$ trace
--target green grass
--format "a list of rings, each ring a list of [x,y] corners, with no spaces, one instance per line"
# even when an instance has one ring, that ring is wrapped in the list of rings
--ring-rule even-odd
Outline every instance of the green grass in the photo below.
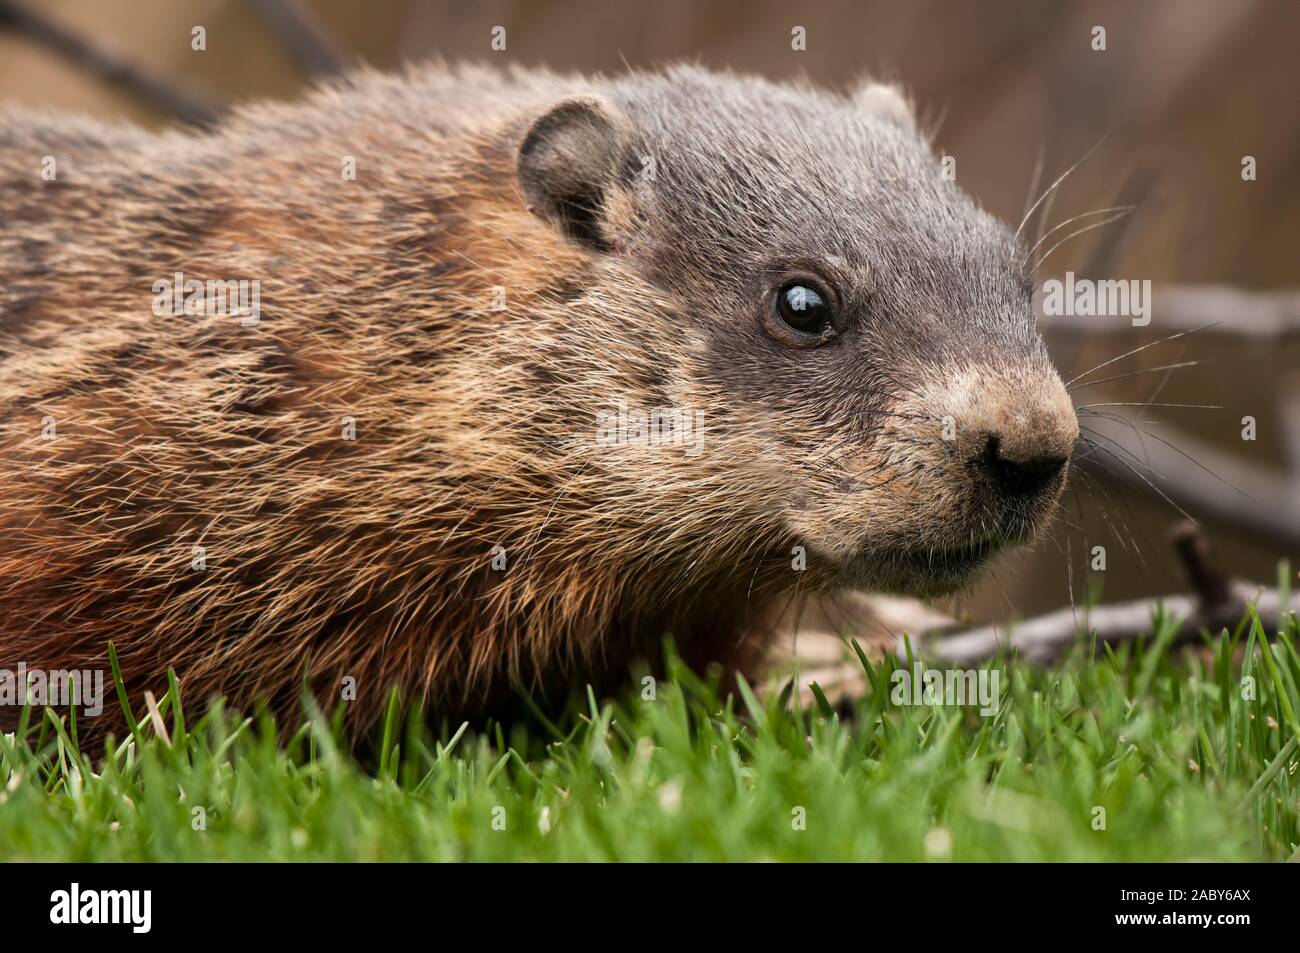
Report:
[[[843,718],[822,706],[796,711],[789,693],[726,700],[676,665],[649,702],[636,690],[617,703],[576,702],[556,721],[446,731],[435,741],[416,713],[401,718],[392,704],[367,770],[347,752],[331,719],[310,716],[285,744],[268,718],[242,720],[214,707],[200,721],[185,720],[174,689],[159,704],[169,742],[144,717],[134,738],[91,756],[77,751],[71,726],[35,711],[19,734],[0,738],[0,859],[119,860],[649,860],[1282,860],[1296,855],[1300,836],[1299,665],[1295,619],[1270,648],[1252,620],[1194,650],[1168,649],[1165,623],[1157,618],[1153,640],[1088,660],[1086,645],[1054,670],[1002,661],[1002,710],[991,718],[961,707],[896,707],[890,704],[890,662],[868,668],[874,690]],[[1255,699],[1243,699],[1242,674],[1255,678]],[[1105,808],[1105,830],[1094,829],[1095,808]]]

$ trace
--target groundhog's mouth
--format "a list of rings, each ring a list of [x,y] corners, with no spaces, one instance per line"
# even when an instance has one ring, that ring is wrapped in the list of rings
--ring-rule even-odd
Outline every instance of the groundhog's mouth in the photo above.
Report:
[[[932,549],[900,550],[894,556],[911,570],[941,576],[966,575],[975,571],[990,557],[1005,545],[1005,540],[997,537],[991,537],[963,546],[946,549]]]
[[[945,548],[903,546],[877,550],[868,556],[864,554],[848,571],[854,583],[885,590],[921,596],[938,596],[957,591],[969,583],[993,556],[1012,542],[1004,537],[992,536],[964,545]]]

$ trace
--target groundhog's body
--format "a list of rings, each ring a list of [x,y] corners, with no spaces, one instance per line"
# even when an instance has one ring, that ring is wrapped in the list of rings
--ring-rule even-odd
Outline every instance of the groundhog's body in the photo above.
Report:
[[[540,164],[541,185],[520,174],[521,140],[557,100],[598,94],[626,116],[672,188],[676,154],[662,127],[712,83],[723,91],[715,110],[739,110],[752,90],[754,122],[800,104],[812,93],[689,72],[601,87],[574,78],[428,70],[403,79],[370,76],[296,106],[262,107],[236,115],[213,135],[194,137],[0,114],[0,666],[104,667],[106,642],[115,641],[131,693],[163,688],[171,666],[188,696],[295,704],[304,673],[327,704],[350,675],[368,720],[391,684],[425,695],[433,712],[454,715],[487,707],[516,681],[543,686],[619,673],[671,633],[689,658],[735,664],[763,648],[753,624],[778,597],[831,584],[842,547],[821,538],[842,522],[865,472],[904,482],[916,470],[893,451],[828,464],[828,452],[845,433],[873,441],[906,417],[898,403],[924,387],[882,384],[902,371],[847,371],[862,405],[838,397],[806,410],[793,403],[826,372],[796,369],[808,351],[768,358],[757,333],[675,319],[698,286],[718,314],[742,233],[783,228],[781,195],[746,221],[697,228],[694,249],[671,236],[694,209],[726,218],[733,192],[764,189],[754,167],[729,169],[733,148],[695,136],[717,190],[682,196],[681,210],[656,223],[630,152],[620,153],[619,186],[596,203],[539,208],[566,169]],[[621,402],[633,408],[700,408],[706,413],[706,452],[599,442],[597,421]],[[258,280],[258,318],[168,314],[163,282]],[[954,202],[946,254],[1002,263],[1011,240],[938,178],[908,188]],[[979,355],[994,340],[1008,354],[977,362],[1004,377],[1045,366],[1029,320],[969,329]],[[870,344],[894,368],[918,366],[912,350],[957,355],[952,344],[923,348],[921,322]],[[945,503],[921,491],[874,504],[879,520],[901,539],[919,499]],[[880,139],[909,163],[915,132],[873,118],[850,144]],[[785,129],[790,150],[827,136],[820,113]],[[908,256],[871,261],[876,287],[908,279]],[[868,264],[840,246],[835,267],[865,276]],[[813,551],[806,573],[791,567],[803,542]],[[990,300],[977,276],[963,301]],[[822,187],[805,180],[800,216]],[[944,287],[923,285],[923,300],[944,301]],[[789,370],[791,383],[757,392]]]
[[[245,703],[260,694],[293,703],[304,671],[325,699],[337,698],[342,678],[355,676],[359,702],[374,708],[390,683],[431,693],[433,710],[452,713],[490,701],[508,677],[616,670],[671,631],[704,658],[728,659],[744,618],[744,592],[701,564],[727,544],[708,515],[708,476],[687,492],[657,479],[612,483],[584,464],[595,444],[597,413],[625,399],[632,406],[691,405],[672,393],[671,341],[647,347],[633,321],[594,333],[578,316],[601,308],[597,264],[531,215],[519,199],[514,158],[530,114],[575,84],[542,76],[510,84],[483,72],[467,80],[427,74],[418,85],[374,78],[372,87],[296,108],[254,111],[211,140],[12,122],[0,139],[0,464],[0,642],[6,666],[102,667],[112,639],[133,690],[165,687],[166,668],[175,667],[190,698],[217,691]],[[156,316],[153,283],[178,273],[200,279],[260,279],[260,321],[251,328],[237,317]],[[646,546],[639,525],[661,513],[690,517]],[[55,156],[55,180],[41,180],[42,156]],[[504,547],[505,572],[493,568],[493,546]],[[356,181],[344,179],[345,156],[355,158]],[[344,439],[347,416],[355,419],[355,440]]]

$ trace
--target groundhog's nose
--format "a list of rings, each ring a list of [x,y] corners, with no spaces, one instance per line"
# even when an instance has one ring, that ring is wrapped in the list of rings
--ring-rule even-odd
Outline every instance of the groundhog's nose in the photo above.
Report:
[[[988,435],[977,464],[983,469],[998,492],[1005,497],[1013,499],[1024,499],[1039,495],[1055,483],[1069,459],[1058,451],[1021,444],[1018,448],[1008,445],[998,433]]]
[[[972,502],[1011,517],[1025,518],[1059,495],[1064,486],[1067,466],[1080,435],[1074,405],[1063,383],[1050,365],[1028,362],[1021,366],[1001,367],[975,366],[964,368],[917,392],[916,402],[902,405],[902,411],[937,416],[946,479],[966,487]]]
[[[1064,484],[1065,469],[1074,451],[1079,431],[1073,403],[1056,373],[1030,368],[1017,371],[984,370],[963,375],[950,388],[944,405],[950,412],[951,433],[958,445],[955,457],[967,475],[975,478],[979,493],[996,506],[1007,506],[1019,511],[1024,505],[1035,505],[1058,494]]]

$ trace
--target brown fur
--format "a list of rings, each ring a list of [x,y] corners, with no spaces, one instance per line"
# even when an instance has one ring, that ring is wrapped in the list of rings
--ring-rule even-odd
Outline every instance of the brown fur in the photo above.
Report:
[[[630,192],[608,196],[602,222],[615,253],[598,253],[530,211],[515,173],[521,138],[558,98],[599,94],[599,86],[571,78],[437,69],[409,78],[369,76],[298,105],[244,109],[211,136],[191,137],[20,116],[0,118],[0,666],[104,667],[106,642],[115,641],[132,698],[164,689],[167,668],[176,669],[188,700],[223,694],[240,707],[264,697],[282,712],[294,708],[302,678],[329,704],[346,676],[356,678],[360,722],[373,720],[390,685],[424,697],[436,716],[490,709],[519,683],[535,688],[614,678],[671,632],[689,659],[742,667],[764,650],[760,619],[796,589],[825,589],[844,577],[835,531],[868,511],[901,540],[915,523],[922,535],[940,490],[914,481],[919,459],[938,471],[946,451],[889,417],[880,441],[849,456],[832,446],[843,426],[819,412],[739,399],[703,332],[664,333],[680,289],[625,261],[642,210]],[[710,408],[709,452],[696,457],[653,447],[594,445],[594,419],[621,399],[635,407]],[[231,317],[154,316],[151,283],[179,271],[200,279],[260,279],[261,322],[250,329]],[[928,374],[920,367],[916,385],[886,405],[915,412]],[[791,548],[804,540],[825,556],[792,573]],[[1040,356],[1029,356],[1022,376],[1056,376]],[[1001,360],[986,373],[1009,380],[1024,369]],[[58,159],[57,181],[38,177],[44,154]],[[343,156],[356,157],[357,181],[340,177]],[[493,546],[506,548],[508,570],[491,568]],[[356,440],[342,440],[343,417],[356,418]],[[206,550],[206,570],[190,568],[195,545]],[[493,286],[505,287],[507,308],[493,310]]]

